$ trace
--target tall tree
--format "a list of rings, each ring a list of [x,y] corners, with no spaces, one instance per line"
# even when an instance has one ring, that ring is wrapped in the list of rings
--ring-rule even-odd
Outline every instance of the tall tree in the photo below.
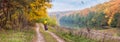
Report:
[[[38,18],[39,20],[39,17],[47,17],[47,10],[46,12],[47,8],[51,7],[50,1],[51,2],[50,0],[0,0],[0,28],[8,28],[12,27],[10,28],[22,26],[23,27],[26,25],[30,24],[28,23],[33,23],[33,19],[35,22]]]

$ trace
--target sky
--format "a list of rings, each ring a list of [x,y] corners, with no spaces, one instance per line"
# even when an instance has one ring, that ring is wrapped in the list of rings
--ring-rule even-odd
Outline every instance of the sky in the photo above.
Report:
[[[108,2],[110,0],[52,0],[51,4],[53,4],[52,8],[48,9],[48,12],[52,12],[63,11],[76,10],[81,10],[87,8],[89,8],[98,4],[101,4],[105,2]]]

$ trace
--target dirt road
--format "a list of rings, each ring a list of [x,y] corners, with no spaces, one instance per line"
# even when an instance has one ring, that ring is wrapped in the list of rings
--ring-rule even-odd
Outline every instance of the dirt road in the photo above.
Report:
[[[45,40],[41,33],[40,33],[39,29],[42,28],[44,29],[44,26],[41,24],[36,23],[36,30],[35,28],[37,37],[36,40],[37,38],[36,42],[45,42]],[[54,38],[55,38],[57,42],[66,42],[58,36],[52,32],[48,31],[44,31],[47,33],[49,33],[49,35],[50,35]],[[40,26],[41,26],[41,27],[40,28]]]

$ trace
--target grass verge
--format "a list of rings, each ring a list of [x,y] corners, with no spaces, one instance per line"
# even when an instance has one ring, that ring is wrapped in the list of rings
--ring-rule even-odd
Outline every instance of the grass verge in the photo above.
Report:
[[[66,33],[62,30],[59,28],[55,28],[49,27],[49,30],[55,33],[62,38],[67,42],[98,42],[94,40],[93,40],[83,37],[77,36],[79,35],[74,35],[71,33]]]
[[[57,42],[55,38],[52,37],[52,35],[50,35],[47,31],[43,30],[42,26],[40,29],[40,33],[43,35],[46,42]]]
[[[32,42],[32,40],[34,36],[35,33],[33,29],[25,30],[27,29],[23,30],[8,30],[0,31],[0,42]]]

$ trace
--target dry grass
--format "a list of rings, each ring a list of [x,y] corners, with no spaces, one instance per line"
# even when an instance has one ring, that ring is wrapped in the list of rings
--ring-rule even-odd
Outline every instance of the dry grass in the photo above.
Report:
[[[30,29],[28,30],[8,30],[0,31],[0,42],[32,42],[32,40],[34,36],[35,33],[34,30]]]

